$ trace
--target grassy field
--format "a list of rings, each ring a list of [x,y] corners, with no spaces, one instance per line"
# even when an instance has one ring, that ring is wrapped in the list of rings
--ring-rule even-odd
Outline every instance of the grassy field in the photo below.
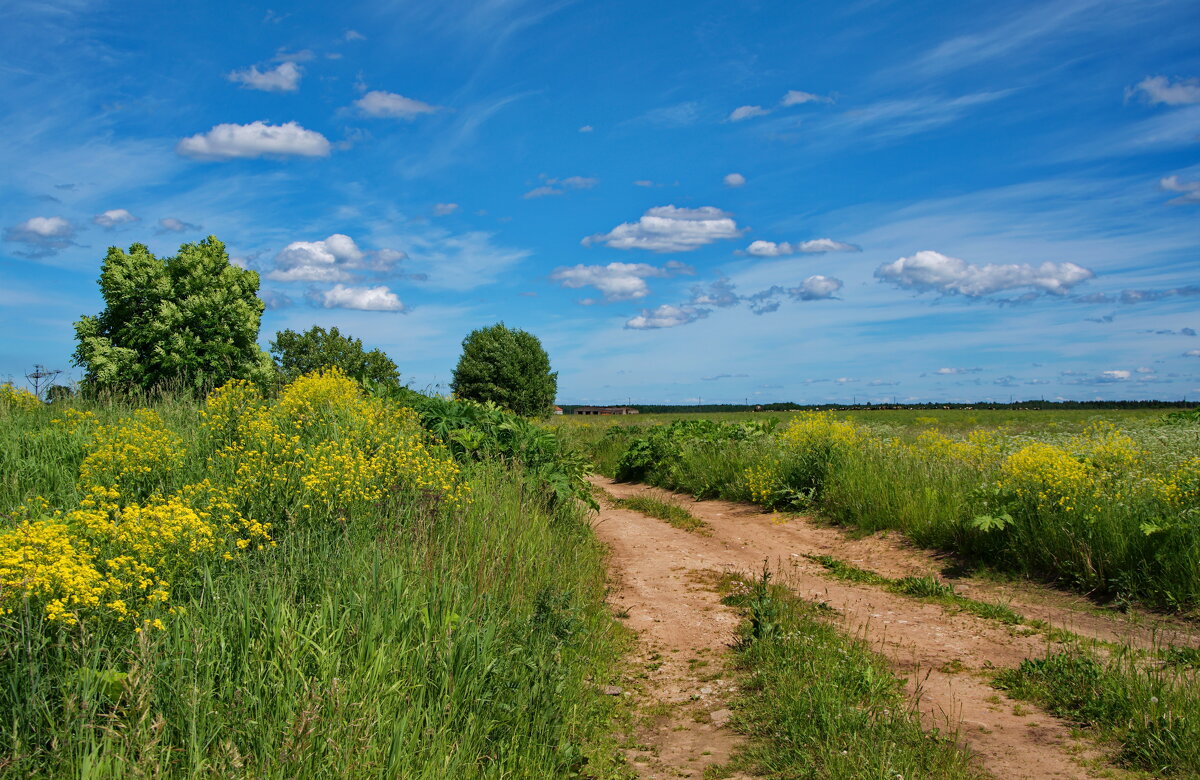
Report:
[[[559,499],[518,465],[453,457],[410,408],[364,395],[356,383],[331,374],[302,377],[273,399],[235,382],[200,404],[176,399],[149,405],[39,404],[9,390],[0,403],[0,777],[244,776],[263,777],[526,777],[615,776],[622,772],[611,725],[622,703],[596,690],[616,677],[626,640],[604,606],[603,556],[578,502]]]
[[[1109,599],[1138,600],[1155,607],[1188,613],[1200,608],[1200,425],[1165,422],[1162,411],[999,411],[959,410],[879,410],[838,413],[687,415],[643,415],[605,419],[564,417],[553,423],[591,453],[600,471],[623,480],[642,481],[702,496],[754,502],[770,509],[817,511],[826,518],[867,532],[897,528],[923,546],[955,551],[972,560],[997,568],[1051,580]]]

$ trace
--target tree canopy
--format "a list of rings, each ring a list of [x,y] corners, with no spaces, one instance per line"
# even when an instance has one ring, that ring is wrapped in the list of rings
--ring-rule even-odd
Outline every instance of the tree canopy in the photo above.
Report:
[[[237,377],[267,383],[275,374],[270,358],[256,344],[264,303],[258,298],[259,274],[231,265],[224,244],[212,235],[201,242],[181,245],[178,255],[160,260],[144,244],[134,243],[127,252],[111,246],[102,265],[99,284],[107,308],[95,317],[84,315],[75,325],[77,346],[72,360],[86,371],[82,386],[90,392],[151,390],[172,387],[199,393]]]
[[[399,374],[397,366],[383,351],[377,349],[365,351],[361,340],[340,333],[336,326],[327,330],[314,326],[304,333],[298,333],[289,329],[278,332],[270,345],[270,351],[286,381],[312,371],[332,367],[340,368],[346,375],[363,382],[370,381],[394,387],[399,387]]]
[[[507,328],[502,322],[492,326],[473,331],[462,341],[463,351],[453,375],[451,386],[457,397],[484,402],[491,401],[502,407],[524,416],[542,416],[551,412],[557,389],[557,372],[551,372],[549,358],[539,339],[526,331]]]

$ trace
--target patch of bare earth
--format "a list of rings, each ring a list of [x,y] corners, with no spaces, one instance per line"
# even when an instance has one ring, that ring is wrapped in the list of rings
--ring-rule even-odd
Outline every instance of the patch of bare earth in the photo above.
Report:
[[[640,638],[640,661],[647,668],[641,708],[652,716],[639,738],[645,748],[629,756],[645,777],[699,777],[707,764],[725,762],[740,738],[723,724],[730,684],[721,660],[733,638],[738,618],[714,593],[696,584],[707,572],[730,570],[748,574],[760,570],[764,560],[802,597],[827,604],[840,612],[845,630],[863,637],[906,678],[928,726],[954,727],[988,772],[1002,778],[1088,778],[1086,767],[1104,764],[1101,750],[1073,737],[1067,726],[1029,704],[1011,701],[988,684],[988,669],[1013,666],[1046,653],[1046,637],[857,583],[832,580],[806,554],[827,554],[889,577],[935,573],[942,567],[933,555],[904,545],[897,537],[852,539],[836,529],[765,513],[752,506],[714,500],[684,504],[712,528],[710,537],[686,532],[637,512],[606,506],[595,523],[597,535],[612,549],[613,589],[609,600]],[[1069,598],[1019,598],[1018,588],[1010,587],[1005,593],[1013,607],[1045,620],[1089,637],[1142,643],[1152,629],[1138,622],[1070,609]],[[593,483],[619,498],[671,495],[657,489],[594,477]],[[983,599],[996,585],[955,582],[958,591]]]

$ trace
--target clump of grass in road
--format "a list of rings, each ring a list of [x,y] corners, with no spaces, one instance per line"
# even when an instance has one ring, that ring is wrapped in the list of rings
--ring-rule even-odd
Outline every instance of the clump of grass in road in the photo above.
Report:
[[[1017,668],[1000,672],[994,683],[1013,697],[1035,702],[1054,715],[1077,723],[1120,746],[1119,761],[1125,765],[1172,777],[1200,777],[1200,684],[1194,670],[1174,663],[1155,664],[1136,652],[1124,647],[1104,657],[1076,648],[1037,659],[1026,659]]]
[[[885,660],[862,641],[845,636],[826,621],[827,611],[770,582],[769,572],[754,580],[727,575],[720,584],[728,603],[741,609],[745,617],[735,655],[742,675],[740,696],[734,701],[735,726],[750,738],[725,769],[782,778],[805,777],[839,778],[896,777],[980,778],[967,752],[958,746],[953,734],[922,730],[918,714],[906,697],[902,681],[891,673]]]
[[[662,520],[679,529],[704,535],[709,535],[711,530],[708,524],[688,511],[684,506],[674,502],[664,501],[648,496],[635,496],[628,498],[612,498],[615,506],[632,510]]]
[[[892,579],[868,570],[857,567],[827,555],[807,555],[809,559],[822,565],[835,577],[850,581],[881,586],[893,592],[953,607],[987,619],[997,620],[1005,624],[1016,625],[1029,622],[1005,604],[979,601],[956,593],[951,584],[944,583],[931,576],[918,577],[914,576]]]

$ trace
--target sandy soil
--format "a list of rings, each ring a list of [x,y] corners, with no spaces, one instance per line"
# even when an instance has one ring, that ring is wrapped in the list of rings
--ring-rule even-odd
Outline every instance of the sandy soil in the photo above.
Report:
[[[761,570],[764,560],[802,597],[826,603],[840,612],[847,631],[866,638],[907,680],[928,726],[955,727],[988,772],[1000,778],[1088,778],[1086,767],[1104,763],[1100,750],[1073,737],[1065,725],[1025,702],[1017,705],[987,683],[987,668],[1016,666],[1023,658],[1044,655],[1048,639],[1041,635],[858,584],[832,580],[804,554],[827,554],[890,577],[938,572],[944,565],[934,556],[903,544],[897,536],[851,539],[837,529],[763,512],[755,507],[714,500],[701,502],[675,497],[712,528],[709,536],[686,532],[634,511],[605,506],[596,518],[596,533],[612,549],[613,587],[609,600],[639,637],[639,660],[645,670],[643,711],[653,714],[639,736],[645,750],[631,751],[630,759],[645,777],[701,777],[704,766],[726,760],[739,737],[724,725],[731,686],[721,660],[733,637],[738,617],[700,582],[708,572],[727,570],[751,573]],[[1002,597],[1020,612],[1085,635],[1115,641],[1147,642],[1155,629],[1175,631],[1181,640],[1186,629],[1178,625],[1158,626],[1090,609],[1072,609],[1070,597],[1044,594],[1039,588],[956,580],[957,591],[978,598]],[[664,492],[642,485],[617,484],[596,476],[592,482],[620,499],[644,493],[663,497]]]

